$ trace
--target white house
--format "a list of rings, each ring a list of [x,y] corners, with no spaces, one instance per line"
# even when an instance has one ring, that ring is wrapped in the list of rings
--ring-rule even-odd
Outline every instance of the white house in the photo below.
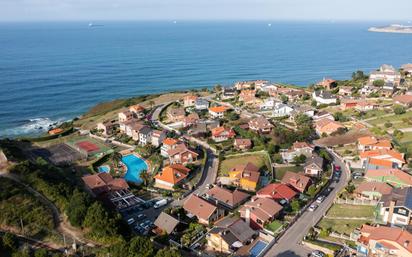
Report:
[[[322,90],[318,90],[320,91],[314,91],[312,95],[313,99],[319,104],[328,104],[326,105],[332,104],[336,104],[337,100],[336,96],[334,96],[331,92]]]
[[[195,109],[200,111],[203,110],[207,110],[209,107],[209,103],[206,99],[202,98],[197,98],[195,101]]]
[[[260,110],[272,110],[274,109],[276,104],[278,101],[274,98],[269,98],[267,99],[259,106]]]
[[[154,130],[152,131],[151,140],[151,144],[156,147],[159,147],[162,143],[163,141],[166,137],[166,133],[163,131],[158,130]]]
[[[385,64],[380,67],[378,71],[374,71],[370,73],[369,79],[369,83],[372,84],[374,81],[378,80],[382,80],[386,83],[390,82],[397,86],[400,84],[401,76],[400,72],[396,70],[393,66]]]
[[[216,107],[211,107],[208,109],[209,111],[210,116],[213,118],[223,118],[225,113],[228,109],[228,107],[224,106],[214,106]]]
[[[277,103],[275,106],[274,111],[273,109],[272,116],[275,117],[281,117],[288,116],[292,113],[293,109],[293,108],[285,104],[281,103]]]

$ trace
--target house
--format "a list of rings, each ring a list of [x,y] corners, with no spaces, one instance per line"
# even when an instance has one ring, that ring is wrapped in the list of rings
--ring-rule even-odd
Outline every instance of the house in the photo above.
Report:
[[[235,137],[236,134],[232,129],[223,127],[218,127],[211,130],[212,136],[212,140],[216,142],[220,142],[225,141],[234,137]]]
[[[255,118],[253,119],[248,122],[249,128],[250,129],[258,133],[270,133],[273,127],[274,127],[265,117],[261,116],[257,118]]]
[[[408,187],[412,186],[412,175],[409,174],[401,170],[397,169],[379,169],[377,170],[367,170],[364,177],[368,181],[386,182],[387,183],[394,187]]]
[[[331,92],[322,90],[318,90],[313,92],[312,97],[318,104],[325,104],[327,105],[332,104],[336,104],[337,100],[336,96],[334,96]]]
[[[271,183],[266,186],[258,191],[257,190],[256,197],[261,198],[270,198],[282,204],[290,202],[293,199],[298,195],[296,191],[295,191],[287,185],[286,184],[278,183]]]
[[[323,170],[324,161],[322,160],[324,159],[317,155],[312,155],[311,157],[306,160],[304,167],[304,172],[306,175],[313,176],[320,176]]]
[[[129,107],[129,111],[133,113],[134,117],[139,119],[143,118],[145,114],[144,111],[145,113],[145,108],[143,106],[139,105],[133,105]]]
[[[132,138],[134,141],[139,142],[140,136],[140,130],[147,126],[142,123],[135,123],[135,120],[131,121],[126,123],[124,123],[125,129],[125,134]]]
[[[134,118],[134,114],[130,111],[128,110],[123,111],[118,113],[118,117],[119,123],[124,123],[129,121],[133,119]]]
[[[201,123],[197,123],[191,126],[187,131],[188,135],[195,137],[204,137],[206,136],[208,132],[206,123],[202,122]]]
[[[314,117],[312,117],[315,122],[319,120],[328,119],[334,121],[334,118],[332,114],[328,112],[324,111],[321,111],[317,112],[317,113],[312,116]]]
[[[412,187],[407,187],[405,188],[395,188],[388,193],[383,195],[379,204],[380,210],[379,214],[382,221],[386,224],[393,226],[408,226],[412,224]]]
[[[252,148],[252,140],[248,139],[247,139],[238,138],[234,140],[234,145],[235,149],[240,150],[247,150]]]
[[[244,89],[246,90],[242,90],[239,95],[239,101],[242,101],[247,102],[244,100],[254,98],[256,94],[256,90]]]
[[[312,156],[313,148],[314,147],[305,142],[301,142],[295,141],[297,142],[293,143],[292,147],[286,151],[282,152],[281,153],[282,158],[284,161],[289,163],[294,162],[294,158],[299,156],[302,155],[306,156],[308,158]]]
[[[185,165],[190,164],[196,161],[198,156],[198,154],[187,147],[185,143],[182,143],[178,144],[173,148],[167,152],[169,159],[170,164],[183,164]]]
[[[261,86],[260,89],[260,90],[264,92],[268,92],[268,93],[272,91],[276,91],[278,89],[279,85],[275,84],[265,84]]]
[[[52,128],[54,129],[50,129],[48,132],[49,135],[56,135],[62,133],[64,130],[61,128]]]
[[[116,120],[106,120],[108,121],[100,122],[97,125],[97,130],[101,132],[103,136],[109,136],[113,134],[115,132],[119,125]]]
[[[249,194],[243,192],[236,189],[233,191],[227,189],[219,186],[214,186],[205,193],[205,197],[212,202],[215,202],[217,206],[219,204],[224,207],[231,209],[237,208],[237,207],[245,202],[250,196]]]
[[[258,89],[262,87],[262,86],[268,83],[268,81],[264,80],[256,80],[252,81],[245,81],[237,82],[235,85],[236,90],[242,91],[240,90],[255,89],[255,88]]]
[[[343,86],[339,87],[339,89],[338,94],[342,96],[351,96],[352,94],[352,89],[354,89],[350,86]]]
[[[408,95],[404,94],[406,95],[398,95],[394,97],[393,98],[394,103],[402,105],[408,108],[412,107],[412,95]]]
[[[324,134],[329,135],[333,133],[338,131],[339,129],[346,128],[340,123],[326,118],[326,119],[319,120],[315,122],[315,130],[318,135],[322,135]]]
[[[359,90],[359,93],[363,96],[368,96],[374,93],[378,92],[378,88],[375,87],[375,86],[368,84],[364,86]]]
[[[200,224],[208,225],[224,217],[225,211],[219,208],[205,200],[194,194],[191,194],[189,198],[185,201],[183,205],[183,209],[187,212],[189,217],[193,217],[196,216]]]
[[[209,108],[209,104],[208,100],[207,100],[203,98],[197,98],[195,101],[195,109],[198,111],[207,110]]]
[[[226,106],[214,106],[216,107],[211,107],[208,109],[209,111],[210,116],[213,118],[220,118],[220,119],[224,117],[225,112],[230,108]]]
[[[191,113],[187,116],[184,118],[184,122],[183,122],[184,127],[188,127],[193,125],[199,122],[200,119],[198,114],[194,112],[192,113]]]
[[[392,149],[392,145],[390,140],[386,139],[377,139],[376,137],[372,136],[366,136],[358,138],[358,150],[361,151],[366,151],[373,150],[384,149],[388,150]]]
[[[291,115],[291,114],[294,109],[290,106],[286,104],[281,103],[277,103],[274,108],[272,112],[272,116],[275,117],[283,117]]]
[[[250,227],[246,222],[239,218],[233,217],[227,217],[215,223],[215,226],[210,230],[206,236],[207,244],[209,248],[213,249],[214,252],[218,252],[222,253],[231,254],[235,252],[240,248],[250,243],[253,239],[257,233],[253,230]]]
[[[195,105],[195,103],[198,98],[196,95],[186,95],[183,99],[183,103],[185,108],[190,107],[196,106]]]
[[[293,121],[294,122],[297,116],[302,114],[307,116],[311,118],[315,115],[315,111],[312,107],[304,105],[293,105],[293,109],[290,114],[289,120]],[[333,116],[332,117],[333,119]]]
[[[164,212],[161,212],[160,214],[154,222],[154,224],[157,228],[157,229],[161,231],[161,234],[165,234],[164,233],[168,234],[172,234],[175,230],[176,228],[179,224],[180,223],[179,220],[178,220],[172,216]]]
[[[327,90],[330,90],[336,87],[337,85],[336,80],[334,80],[330,78],[323,78],[323,80],[317,83],[317,85],[322,87]]]
[[[382,195],[390,193],[392,191],[392,187],[386,183],[382,182],[374,181],[364,181],[356,187],[354,193],[358,199],[375,200],[380,200],[382,196]]]
[[[259,181],[260,175],[259,168],[257,167],[253,164],[249,162],[246,164],[241,164],[237,165],[231,169],[230,169],[228,173],[229,175],[229,179],[233,182],[231,183],[245,190],[250,191],[255,191],[258,183]]]
[[[261,110],[273,110],[278,102],[275,98],[271,97],[267,99],[259,106],[260,111]]]
[[[143,145],[144,146],[152,142],[151,138],[152,134],[152,129],[148,126],[143,126],[139,131],[139,145]]]
[[[378,104],[366,101],[359,101],[355,107],[356,110],[364,112],[372,110],[378,108],[379,106]]]
[[[271,222],[279,215],[283,208],[283,207],[271,198],[252,198],[252,200],[244,204],[239,210],[240,215],[252,229],[262,229],[267,224]]]
[[[412,64],[408,63],[409,64],[405,64],[401,66],[401,70],[404,72],[407,77],[411,77],[412,71]]]
[[[180,164],[172,164],[174,165],[167,166],[163,168],[161,172],[160,172],[154,176],[155,182],[154,188],[155,187],[167,190],[171,190],[173,191],[175,186],[177,186],[184,182],[185,178],[189,175],[190,169]]]
[[[387,256],[408,257],[412,257],[412,234],[406,230],[401,228],[395,227],[377,226],[363,225],[360,230],[360,236],[357,242],[357,256]]]
[[[159,147],[163,142],[163,141],[166,137],[166,133],[163,131],[158,130],[154,130],[152,131],[151,140],[151,144],[155,147]]]
[[[356,107],[359,101],[360,100],[354,99],[347,99],[345,98],[340,100],[340,109],[344,110],[353,109]]]
[[[384,64],[379,69],[379,70],[371,72],[369,76],[369,83],[373,85],[373,82],[378,80],[382,80],[386,83],[391,83],[395,85],[393,86],[399,86],[400,84],[401,78],[401,74],[394,67],[390,65]]]
[[[246,97],[242,98],[243,103],[247,106],[254,107],[252,108],[257,108],[261,105],[263,101],[261,99],[254,96],[244,96]]]
[[[97,173],[97,174],[82,176],[82,180],[85,185],[87,189],[93,196],[98,197],[108,193],[122,190],[126,190],[130,188],[129,187],[125,179],[121,178],[114,178],[108,173]]]
[[[173,149],[180,143],[179,140],[172,138],[165,138],[162,143],[161,150],[161,154],[162,156],[167,158],[169,157],[168,152],[169,150]]]
[[[301,173],[294,173],[296,172],[287,171],[283,177],[281,181],[284,184],[288,185],[294,189],[295,190],[301,193],[304,193],[311,184],[312,182],[310,178]]]
[[[223,88],[222,97],[221,95],[222,100],[226,100],[235,98],[237,94],[237,90],[235,88],[229,87],[225,87]]]
[[[404,154],[397,151],[393,149],[390,150],[386,149],[379,149],[375,150],[371,150],[362,152],[359,155],[364,167],[367,169],[378,169],[379,167],[401,168],[405,162]]]
[[[282,95],[283,95],[287,96],[290,101],[294,101],[301,98],[306,95],[307,95],[307,92],[305,90],[292,88],[286,87],[278,87],[276,88],[278,89],[269,91],[269,95],[275,97],[279,97]]]
[[[183,122],[185,118],[186,114],[184,109],[182,108],[169,108],[167,111],[167,116],[169,121],[172,122]]]

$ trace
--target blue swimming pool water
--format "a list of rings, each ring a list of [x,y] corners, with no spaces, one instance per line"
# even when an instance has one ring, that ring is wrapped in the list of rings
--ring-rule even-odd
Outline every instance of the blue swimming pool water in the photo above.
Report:
[[[148,167],[145,161],[142,159],[133,154],[132,154],[122,157],[122,162],[126,165],[127,169],[127,173],[125,174],[124,179],[129,182],[137,183],[141,183],[142,181],[140,177],[140,173],[144,170],[148,170]]]
[[[109,173],[110,169],[110,167],[108,166],[99,166],[98,169],[99,172],[102,173]]]
[[[250,257],[257,257],[263,250],[267,245],[268,244],[262,241],[258,241],[250,250],[249,253],[250,251]]]

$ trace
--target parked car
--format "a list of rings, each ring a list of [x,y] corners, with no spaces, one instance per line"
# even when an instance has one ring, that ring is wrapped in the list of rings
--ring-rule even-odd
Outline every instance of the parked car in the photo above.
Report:
[[[316,210],[318,206],[319,205],[313,204],[309,206],[308,209],[308,210],[312,212]]]
[[[154,204],[154,208],[156,209],[161,207],[162,206],[166,205],[167,203],[167,199],[163,199],[158,201]]]
[[[136,220],[138,220],[139,221],[144,219],[148,217],[144,214],[139,214],[138,216],[137,214]]]
[[[316,202],[320,204],[321,203],[324,201],[325,197],[325,196],[322,195],[320,196],[316,199]]]
[[[310,256],[315,257],[324,257],[327,255],[321,251],[317,250],[315,250],[311,252]]]
[[[127,220],[128,225],[130,225],[134,223],[135,221],[135,219],[133,218],[131,218]]]
[[[341,167],[339,165],[335,165],[334,168],[335,172],[340,172],[341,171]]]

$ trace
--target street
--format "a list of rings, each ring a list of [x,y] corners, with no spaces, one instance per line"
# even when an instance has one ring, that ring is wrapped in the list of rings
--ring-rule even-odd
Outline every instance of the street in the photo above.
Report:
[[[306,211],[285,233],[278,242],[275,243],[270,250],[266,252],[265,257],[272,257],[277,256],[284,257],[307,256],[312,250],[306,247],[301,244],[303,237],[307,234],[311,227],[318,223],[332,204],[338,192],[339,192],[346,186],[349,179],[350,178],[349,173],[344,163],[332,153],[331,153],[334,157],[334,164],[340,166],[343,171],[340,179],[338,183],[332,183],[331,185],[334,189],[319,206],[316,210],[312,212]]]

